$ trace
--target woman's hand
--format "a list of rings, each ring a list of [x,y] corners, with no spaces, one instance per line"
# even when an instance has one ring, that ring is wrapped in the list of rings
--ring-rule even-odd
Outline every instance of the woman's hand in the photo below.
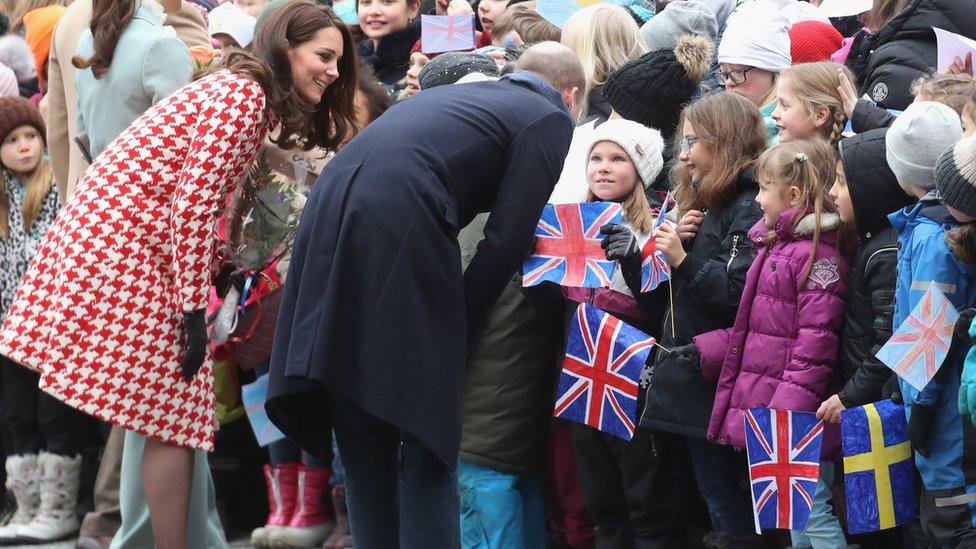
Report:
[[[844,111],[848,119],[852,118],[855,107],[858,100],[857,92],[853,84],[848,78],[845,72],[840,68],[838,68],[838,78],[839,82],[838,91],[842,99]]]
[[[669,264],[673,267],[678,267],[683,261],[687,255],[683,248],[682,242],[675,228],[669,223],[665,222],[655,230],[655,249],[663,253]]]
[[[841,412],[847,409],[840,400],[838,395],[835,394],[822,403],[816,413],[816,417],[825,421],[836,424],[840,422]]]
[[[703,220],[704,215],[701,211],[695,210],[688,210],[682,217],[677,226],[676,230],[681,241],[686,241],[695,237]]]

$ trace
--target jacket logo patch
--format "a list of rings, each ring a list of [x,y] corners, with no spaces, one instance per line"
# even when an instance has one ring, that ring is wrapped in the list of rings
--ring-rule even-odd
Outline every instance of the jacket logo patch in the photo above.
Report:
[[[873,100],[877,103],[883,101],[887,96],[889,92],[887,85],[882,82],[875,85],[872,91],[872,96]]]
[[[830,285],[840,280],[838,264],[830,259],[818,259],[813,265],[808,278],[807,289],[815,289],[815,285],[819,285],[822,289],[826,289]]]

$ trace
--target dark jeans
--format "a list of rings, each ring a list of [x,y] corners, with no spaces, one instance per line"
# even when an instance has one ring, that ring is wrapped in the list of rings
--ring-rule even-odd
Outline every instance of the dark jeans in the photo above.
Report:
[[[730,446],[722,446],[709,443],[703,438],[688,436],[687,440],[690,456],[700,491],[707,504],[714,532],[737,535],[754,534],[755,530],[746,452],[737,450]]]
[[[638,428],[629,442],[575,422],[571,427],[574,453],[578,467],[583,496],[591,516],[596,523],[596,548],[601,549],[644,549],[677,547],[682,545],[681,526],[678,514],[681,506],[677,500],[672,479],[673,468],[667,452],[657,452],[654,446],[655,437],[650,430]]]
[[[457,472],[448,467],[420,443],[393,425],[373,417],[342,395],[329,393],[329,402],[334,431],[345,470],[346,496],[352,531],[357,549],[454,549],[460,546],[458,484]]]
[[[66,405],[38,388],[39,375],[4,357],[0,357],[0,375],[2,379],[3,401],[3,419],[10,431],[10,447],[6,455],[35,454],[43,450],[52,453],[67,456],[77,456],[84,447],[84,414]]]

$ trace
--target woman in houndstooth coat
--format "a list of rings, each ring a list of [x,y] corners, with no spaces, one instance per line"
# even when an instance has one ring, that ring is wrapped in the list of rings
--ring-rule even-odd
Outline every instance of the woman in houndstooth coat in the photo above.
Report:
[[[263,25],[250,52],[228,52],[222,68],[186,86],[149,109],[103,151],[88,170],[43,241],[0,331],[0,353],[40,374],[40,388],[66,403],[99,419],[147,437],[142,476],[158,545],[185,547],[185,513],[168,511],[165,525],[156,523],[162,508],[187,509],[181,496],[189,494],[190,449],[212,450],[215,419],[212,375],[204,315],[211,284],[217,220],[232,188],[244,175],[268,130],[280,122],[279,145],[334,148],[354,123],[353,100],[356,83],[356,61],[348,30],[330,10],[302,0],[277,10]]]

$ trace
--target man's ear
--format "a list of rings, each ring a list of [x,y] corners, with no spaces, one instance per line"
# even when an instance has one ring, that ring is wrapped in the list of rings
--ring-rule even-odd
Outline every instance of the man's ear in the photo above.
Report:
[[[561,95],[564,103],[570,111],[574,118],[579,118],[580,112],[580,107],[579,103],[580,95],[580,91],[578,87],[574,87],[569,90],[562,90]]]

